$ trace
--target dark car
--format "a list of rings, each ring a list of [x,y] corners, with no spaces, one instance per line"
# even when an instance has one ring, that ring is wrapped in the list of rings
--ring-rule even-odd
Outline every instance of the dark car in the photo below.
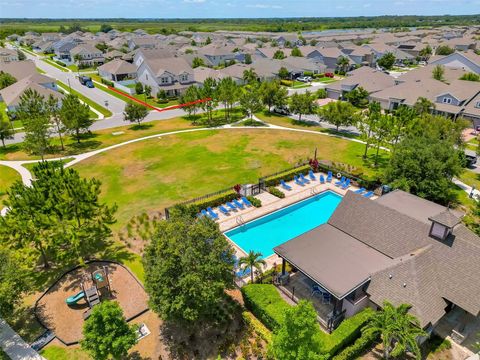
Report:
[[[94,86],[91,78],[87,76],[79,76],[79,80],[81,84],[90,88],[93,88]]]

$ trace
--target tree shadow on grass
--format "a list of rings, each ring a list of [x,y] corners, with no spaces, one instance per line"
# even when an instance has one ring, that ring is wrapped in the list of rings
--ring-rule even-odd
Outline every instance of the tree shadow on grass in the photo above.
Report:
[[[292,125],[300,126],[305,127],[317,127],[320,125],[317,123],[312,121],[304,120],[300,120],[292,119],[291,121]]]
[[[23,149],[21,144],[11,144],[4,147],[2,145],[0,141],[0,158],[2,155],[6,155],[17,152],[22,151]]]
[[[141,130],[145,130],[150,128],[154,126],[151,124],[135,124],[128,128],[130,130],[136,131]]]

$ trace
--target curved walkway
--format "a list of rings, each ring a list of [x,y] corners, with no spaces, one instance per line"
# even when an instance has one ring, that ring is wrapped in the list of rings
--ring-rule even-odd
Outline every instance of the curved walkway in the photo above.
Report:
[[[0,318],[0,345],[4,352],[13,360],[46,360],[41,356],[34,350],[8,325],[6,321]]]
[[[232,124],[217,127],[188,129],[155,134],[127,141],[106,147],[81,154],[56,158],[48,159],[45,161],[51,161],[69,159],[73,158],[73,160],[67,163],[64,167],[69,167],[98,154],[118,148],[127,145],[138,142],[155,138],[183,133],[195,132],[200,131],[235,129],[268,129],[284,131],[291,131],[303,133],[307,133],[326,136],[333,137],[362,144],[366,143],[361,140],[312,130],[304,129],[290,128],[272,124],[266,123],[267,126],[263,127],[247,126],[241,126],[237,127]],[[31,160],[9,161],[2,160],[0,164],[11,168],[15,170],[21,175],[23,183],[27,185],[31,185],[32,177],[30,171],[23,166],[25,164],[36,163],[42,160]],[[455,178],[454,183],[461,187],[465,192],[470,193],[471,189],[470,187],[459,180]],[[255,121],[264,122],[255,116],[252,117]],[[477,189],[474,194],[480,198],[480,193]],[[390,151],[388,148],[382,147],[381,150]],[[238,121],[241,122],[248,118]]]

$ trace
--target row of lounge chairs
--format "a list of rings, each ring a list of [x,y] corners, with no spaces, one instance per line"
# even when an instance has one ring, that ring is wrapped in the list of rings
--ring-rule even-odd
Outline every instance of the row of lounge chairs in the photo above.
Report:
[[[312,181],[316,181],[316,177],[311,169],[310,170],[308,174],[308,178],[302,173],[294,176],[294,183],[300,186],[304,186]],[[343,177],[341,179],[335,182],[335,186],[342,188],[343,190],[347,190],[351,185],[351,179]],[[323,174],[319,174],[319,182],[324,185],[327,182],[332,182],[333,176],[332,172],[330,170],[327,174],[326,180]],[[362,195],[367,198],[373,197],[374,193],[373,191],[368,191],[364,188],[362,188],[353,192]],[[289,191],[293,188],[289,185],[283,180],[280,180],[280,184],[282,188]]]
[[[246,197],[242,197],[240,201],[236,199],[232,200],[231,202],[227,202],[225,205],[221,205],[218,207],[219,211],[223,213],[224,215],[229,216],[231,211],[236,211],[245,209],[245,207],[251,207],[252,205],[250,201]],[[216,214],[210,206],[206,210],[204,209],[200,211],[199,217],[205,216],[210,218],[214,220],[218,220],[219,216],[217,213]]]

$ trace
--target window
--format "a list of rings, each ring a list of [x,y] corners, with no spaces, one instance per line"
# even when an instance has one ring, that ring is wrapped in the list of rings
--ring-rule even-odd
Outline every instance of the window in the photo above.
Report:
[[[433,222],[430,233],[430,235],[439,239],[445,239],[446,235],[448,234],[448,230],[447,227],[441,224],[434,222]]]
[[[180,75],[180,81],[182,82],[186,82],[188,79],[188,75],[184,74]]]
[[[480,101],[477,101],[476,105],[475,103],[475,108],[480,108]]]
[[[444,97],[443,99],[443,103],[450,104],[451,104],[452,100],[451,98]]]
[[[147,81],[148,79],[148,74],[145,74],[145,77]]]
[[[170,83],[169,82],[169,78],[167,77],[162,77],[161,79],[161,83],[164,84]]]

